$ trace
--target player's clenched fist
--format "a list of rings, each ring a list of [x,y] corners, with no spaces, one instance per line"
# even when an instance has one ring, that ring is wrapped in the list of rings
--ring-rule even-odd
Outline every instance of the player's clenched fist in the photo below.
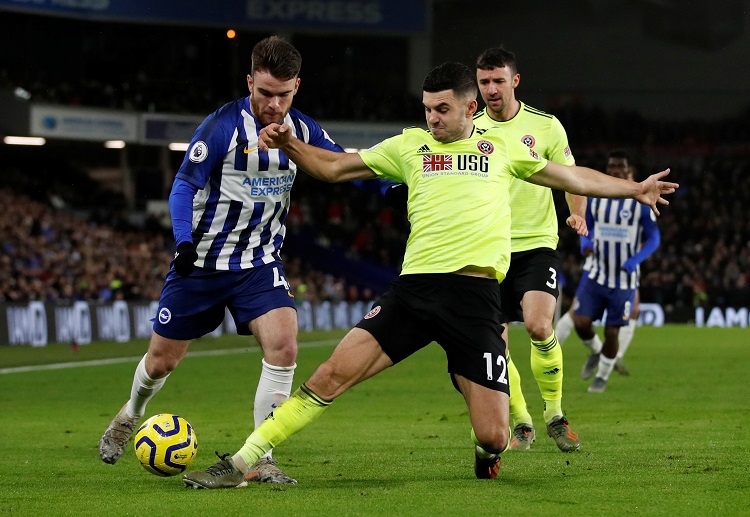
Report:
[[[280,125],[275,123],[272,123],[262,129],[259,135],[259,147],[262,151],[266,151],[270,148],[281,148],[292,139],[292,135],[287,124]]]

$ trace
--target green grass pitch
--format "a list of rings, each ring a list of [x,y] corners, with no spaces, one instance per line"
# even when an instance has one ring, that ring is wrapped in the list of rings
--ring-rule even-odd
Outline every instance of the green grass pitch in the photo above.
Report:
[[[565,409],[572,426],[581,436],[581,452],[562,454],[545,434],[540,397],[528,366],[529,341],[521,327],[511,328],[511,349],[523,379],[523,387],[537,430],[537,442],[530,452],[505,452],[498,480],[475,480],[466,406],[447,376],[443,351],[434,344],[403,363],[358,386],[339,398],[318,421],[280,446],[274,454],[286,472],[300,481],[297,487],[258,485],[236,490],[204,491],[184,489],[180,477],[159,478],[140,468],[131,447],[114,467],[98,459],[97,444],[102,432],[128,395],[135,365],[147,346],[145,342],[91,344],[73,352],[68,345],[52,345],[43,349],[0,347],[0,515],[120,515],[381,516],[568,515],[750,515],[750,393],[747,370],[750,363],[750,330],[741,328],[719,329],[671,326],[638,328],[626,362],[633,373],[629,378],[613,373],[605,394],[589,394],[578,373],[587,353],[574,335],[565,344]],[[192,423],[199,439],[199,451],[194,467],[203,469],[215,462],[214,451],[235,453],[252,427],[252,399],[258,376],[261,356],[254,342],[234,335],[215,339],[200,339],[149,406],[146,417],[161,412],[178,413]],[[343,332],[301,334],[295,386],[300,385],[329,354]],[[17,367],[65,363],[70,368],[29,369],[17,371]]]

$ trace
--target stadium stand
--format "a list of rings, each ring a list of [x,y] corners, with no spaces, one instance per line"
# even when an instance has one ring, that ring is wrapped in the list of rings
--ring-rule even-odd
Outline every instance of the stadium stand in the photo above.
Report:
[[[698,306],[750,306],[750,218],[746,216],[750,197],[750,109],[720,121],[681,121],[651,120],[631,110],[609,112],[578,99],[552,97],[546,107],[563,122],[578,163],[602,169],[607,150],[624,146],[638,159],[640,175],[669,166],[681,187],[659,219],[663,245],[642,267],[641,300],[660,303],[669,311],[689,311]],[[124,203],[120,194],[105,191],[65,160],[45,168],[36,163],[7,162],[8,150],[2,147],[2,202],[7,206],[0,228],[1,262],[0,297],[6,301],[73,299],[156,299],[172,252],[172,234],[153,219],[143,218],[138,226],[123,215]],[[90,22],[4,13],[3,27],[14,27],[20,32],[42,32],[72,58],[64,63],[46,60],[47,45],[29,42],[28,55],[8,53],[0,69],[0,90],[11,92],[22,86],[36,102],[154,112],[203,114],[244,93],[244,83],[227,84],[228,71],[246,56],[254,34],[246,34],[245,43],[232,44],[204,29],[169,26],[157,31],[135,24],[108,24],[108,31],[92,30]],[[367,298],[383,290],[398,270],[409,228],[403,211],[388,207],[377,196],[346,185],[325,185],[300,174],[294,188],[288,220],[288,237],[283,251],[291,279],[310,299]],[[403,77],[408,76],[404,38],[377,38],[378,55],[367,58],[386,60],[363,67],[360,52],[374,41],[361,37],[357,47],[331,36],[300,35],[300,46],[306,49],[302,85],[296,105],[320,120],[403,121],[420,124],[423,117],[419,100],[405,92]],[[576,236],[562,226],[559,248],[564,258],[568,300],[581,273]],[[372,74],[373,69],[389,69],[390,74]],[[44,67],[28,66],[29,62],[46,62]],[[82,150],[80,160],[87,160],[88,151]],[[191,69],[204,72],[185,77]],[[127,54],[140,59],[116,59]]]
[[[54,209],[48,192],[43,203],[6,187],[0,193],[6,213],[0,225],[0,243],[3,247],[1,295],[7,301],[74,299],[156,299],[172,253],[172,234],[151,220],[149,228],[133,228],[117,217],[117,211],[77,209],[86,219],[67,209]],[[698,306],[740,307],[750,301],[750,221],[745,214],[750,201],[750,168],[747,149],[740,146],[712,148],[685,157],[678,149],[641,152],[640,174],[670,166],[682,186],[659,220],[663,246],[642,265],[641,300],[661,304],[668,310],[691,310]],[[408,223],[403,212],[386,206],[377,196],[348,185],[327,185],[302,175],[295,184],[288,221],[288,236],[284,251],[293,285],[302,285],[311,299],[363,298],[357,292],[366,287],[379,293],[387,284],[387,277],[396,275],[408,233]],[[580,275],[577,239],[569,229],[561,227],[559,248],[564,257],[569,297]],[[371,267],[383,274],[383,282],[367,285],[353,273],[341,278],[351,262],[358,268]],[[585,148],[576,153],[579,163],[601,168],[607,146]]]

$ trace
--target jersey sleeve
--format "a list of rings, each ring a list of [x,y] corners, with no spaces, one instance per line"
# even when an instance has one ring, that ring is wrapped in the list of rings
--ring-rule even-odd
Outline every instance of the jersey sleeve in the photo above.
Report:
[[[566,132],[561,122],[556,117],[552,117],[548,139],[549,144],[548,147],[547,158],[552,161],[567,165],[575,165],[575,160],[570,149]]]
[[[507,153],[510,164],[510,169],[512,174],[520,179],[526,179],[537,172],[543,169],[547,163],[547,159],[543,158],[535,151],[519,140],[513,139],[506,139]]]
[[[215,166],[223,161],[229,146],[231,134],[222,123],[217,111],[206,118],[196,130],[191,140],[189,148],[175,177],[186,181],[201,189],[205,187],[212,171]]]
[[[655,215],[649,206],[641,205],[642,214],[640,221],[642,226],[645,239],[639,252],[634,255],[634,258],[639,264],[649,256],[654,253],[659,246],[661,241],[660,233],[656,221]]]
[[[401,183],[408,183],[403,171],[400,148],[404,135],[399,135],[387,139],[367,150],[358,152],[360,156],[366,165],[379,177],[384,179],[391,180]]]
[[[176,178],[173,184],[168,201],[175,240],[178,245],[183,242],[192,242],[192,222],[193,200],[198,189],[195,185],[189,182]]]
[[[585,220],[590,233],[588,237],[580,236],[580,253],[585,256],[585,250],[589,249],[593,250],[594,245],[593,244],[594,234],[596,230],[593,212],[594,212],[593,203],[593,199],[588,197],[587,202]]]

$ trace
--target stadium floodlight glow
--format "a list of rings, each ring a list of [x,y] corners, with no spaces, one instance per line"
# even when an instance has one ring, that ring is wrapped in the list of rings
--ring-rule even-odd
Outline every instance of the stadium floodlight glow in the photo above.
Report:
[[[34,137],[12,136],[6,136],[3,138],[3,142],[8,145],[22,145],[37,146],[41,146],[45,145],[46,141],[43,137]]]
[[[190,143],[177,142],[173,142],[168,145],[169,150],[174,151],[186,151],[189,147]]]
[[[110,149],[120,149],[124,148],[126,144],[123,140],[110,140],[104,142],[104,147]]]
[[[14,95],[20,99],[29,100],[31,99],[31,93],[27,90],[22,87],[16,87],[14,90]]]

